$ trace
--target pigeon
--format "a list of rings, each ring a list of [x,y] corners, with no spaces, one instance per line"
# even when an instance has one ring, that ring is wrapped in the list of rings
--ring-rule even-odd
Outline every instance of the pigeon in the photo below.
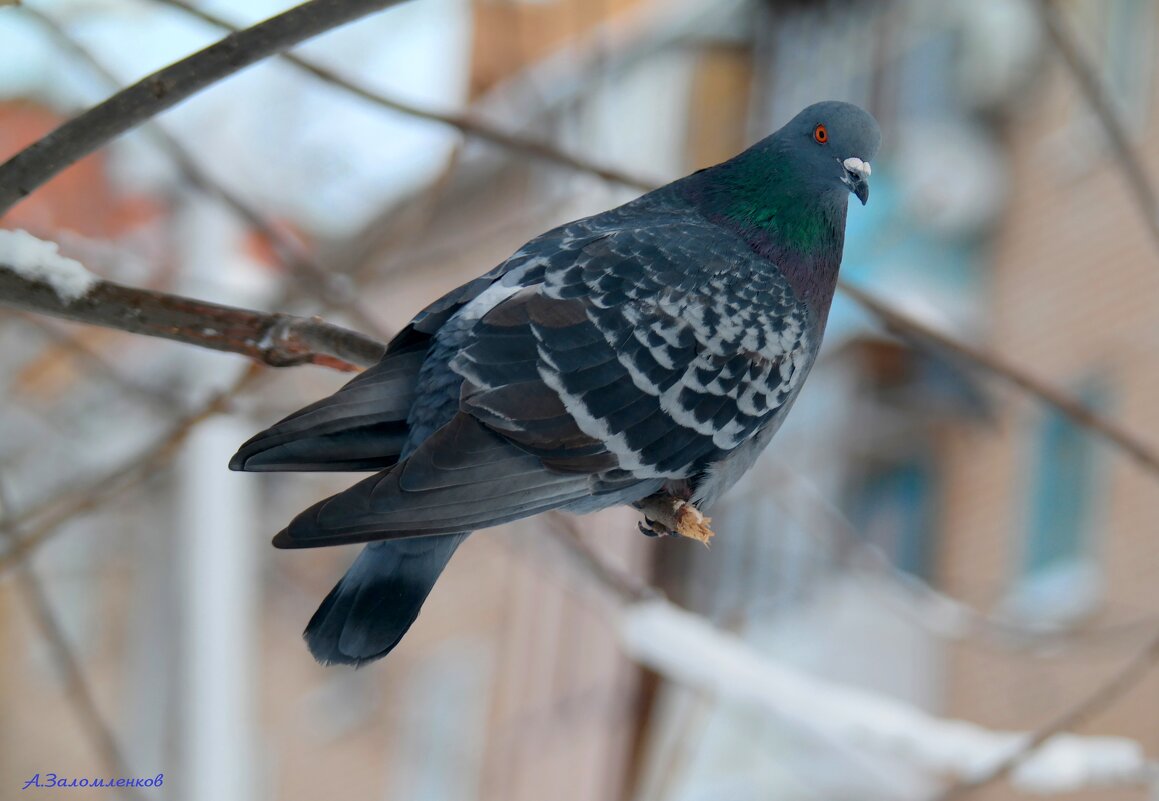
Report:
[[[849,194],[868,202],[870,166],[881,140],[874,117],[853,104],[831,101],[810,105],[778,131],[729,160],[690,175],[613,209],[557,227],[530,240],[502,264],[428,305],[390,342],[382,359],[329,397],[297,411],[243,444],[229,466],[244,471],[368,471],[374,474],[301,512],[272,542],[281,549],[368,543],[311,619],[303,635],[314,658],[325,664],[361,665],[389,654],[407,632],[454,551],[476,530],[556,509],[582,514],[621,504],[650,508],[706,509],[750,467],[785,419],[818,353],[840,266]]]

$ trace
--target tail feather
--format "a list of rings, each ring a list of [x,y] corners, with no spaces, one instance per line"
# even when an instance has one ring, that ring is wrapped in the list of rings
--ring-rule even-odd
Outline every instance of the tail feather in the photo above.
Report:
[[[453,553],[466,537],[468,533],[375,542],[366,546],[344,576],[324,600],[305,629],[304,636],[310,651],[322,664],[351,664],[357,666],[383,657],[395,647],[416,619],[423,604]]]

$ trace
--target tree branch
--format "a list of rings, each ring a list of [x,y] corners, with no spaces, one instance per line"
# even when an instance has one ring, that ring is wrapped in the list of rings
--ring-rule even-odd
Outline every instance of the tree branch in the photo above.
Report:
[[[1031,759],[1052,738],[1076,727],[1107,707],[1136,685],[1154,666],[1159,659],[1159,634],[1154,634],[1144,648],[1092,692],[1047,724],[1029,735],[1021,747],[984,772],[956,784],[937,796],[933,801],[952,801],[963,797],[982,787],[1007,776]],[[1153,770],[1148,778],[1153,782],[1156,777]]]
[[[1159,246],[1159,201],[1149,180],[1146,166],[1138,151],[1132,144],[1125,126],[1094,69],[1068,28],[1056,3],[1051,0],[1039,0],[1037,6],[1040,23],[1102,126],[1126,181],[1138,204],[1146,225],[1154,240]]]
[[[53,609],[42,581],[31,564],[23,560],[18,566],[17,585],[34,620],[49,648],[51,657],[61,674],[66,697],[79,720],[81,729],[91,744],[106,773],[113,777],[127,777],[132,775],[112,728],[105,719],[96,703],[86,675]],[[10,507],[4,487],[0,484],[0,535],[13,549],[21,542],[16,525],[10,516]],[[121,788],[126,797],[143,798],[136,788]]]
[[[170,459],[196,426],[203,421],[228,410],[231,400],[239,393],[253,384],[262,373],[258,363],[253,363],[232,386],[216,394],[200,407],[175,421],[168,432],[147,449],[129,459],[120,467],[108,472],[86,486],[65,495],[56,495],[41,505],[21,512],[10,519],[9,524],[25,533],[0,555],[0,574],[25,558],[57,532],[63,524],[112,500],[155,475],[157,470]]]
[[[83,296],[71,302],[63,300],[51,286],[20,274],[0,263],[0,304],[16,308],[133,333],[163,338],[212,349],[240,354],[272,367],[284,367],[310,363],[350,372],[374,363],[381,357],[385,347],[374,339],[321,321],[280,313],[269,314],[197,300],[181,296],[130,287],[106,281],[97,281]]]
[[[227,36],[218,42],[137,82],[69,121],[0,165],[0,215],[65,168],[140,123],[173,106],[197,92],[278,51],[373,12],[397,4],[403,0],[312,0],[244,30]]]
[[[213,178],[209,172],[202,168],[191,152],[156,120],[150,120],[145,123],[160,146],[191,186],[221,203],[252,229],[258,232],[270,242],[278,258],[298,281],[332,307],[346,311],[357,324],[375,335],[385,338],[389,335],[360,301],[347,282],[339,280],[316,261],[301,243],[232,191]],[[36,9],[24,6],[22,12],[33,19],[44,28],[60,47],[75,56],[115,91],[120,85],[116,77],[86,48],[50,17]]]
[[[942,333],[897,310],[858,287],[842,281],[840,289],[879,319],[884,327],[943,358],[947,354],[957,357],[969,365],[1003,379],[1062,413],[1077,425],[1094,433],[1113,444],[1151,471],[1159,475],[1159,453],[1116,422],[1100,415],[1068,395],[997,355]]]
[[[495,127],[464,112],[442,112],[390,97],[361,85],[356,82],[312,61],[294,54],[282,53],[281,58],[328,84],[389,110],[409,116],[453,127],[467,135],[513,151],[647,192],[657,186],[656,182],[620,169],[605,166],[566,152],[548,143]],[[159,2],[181,10],[221,29],[237,31],[236,27],[227,20],[211,12],[182,0],[156,0]]]
[[[1051,793],[1106,786],[1136,786],[1154,781],[1154,766],[1147,761],[1138,743],[1121,737],[1088,737],[1064,733],[1132,687],[1159,655],[1159,637],[1093,693],[1047,727],[1032,733],[988,730],[965,721],[935,717],[901,701],[810,675],[757,651],[747,641],[666,600],[662,594],[615,569],[571,531],[559,532],[557,537],[570,561],[601,594],[625,654],[636,663],[652,668],[671,681],[760,712],[804,730],[868,752],[899,757],[925,771],[958,777],[961,788],[977,786],[1012,771],[1016,787],[1032,792]],[[1053,765],[1064,758],[1068,767],[1061,777]]]
[[[896,567],[881,549],[865,540],[848,517],[815,485],[786,463],[774,459],[775,472],[768,476],[769,492],[787,517],[812,531],[810,520],[823,517],[836,541],[836,562],[869,593],[874,594],[895,613],[917,624],[942,640],[984,639],[996,644],[1009,646],[1012,641],[1050,646],[1052,656],[1065,656],[1076,645],[1106,644],[1111,641],[1135,643],[1159,629],[1159,620],[1152,614],[1119,623],[1043,629],[1016,619],[982,611],[929,585],[923,580]]]
[[[41,331],[43,335],[54,343],[53,349],[38,356],[37,361],[47,362],[59,357],[61,352],[72,355],[89,371],[101,375],[126,394],[152,406],[156,411],[167,414],[180,407],[180,397],[174,389],[148,386],[133,379],[109,362],[100,350],[74,332],[67,332],[52,324],[48,318],[37,314],[26,314],[25,319]]]

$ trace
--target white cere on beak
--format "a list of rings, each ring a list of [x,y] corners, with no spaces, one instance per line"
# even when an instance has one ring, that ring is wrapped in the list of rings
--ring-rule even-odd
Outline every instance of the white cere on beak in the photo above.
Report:
[[[843,160],[843,166],[850,171],[858,174],[867,179],[871,174],[871,165],[854,156]]]

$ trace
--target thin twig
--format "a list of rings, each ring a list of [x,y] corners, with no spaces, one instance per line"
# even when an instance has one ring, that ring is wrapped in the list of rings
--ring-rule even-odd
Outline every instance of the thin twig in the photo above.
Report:
[[[1155,633],[1143,649],[1091,693],[1069,708],[1052,721],[1032,733],[1022,747],[981,775],[955,784],[935,797],[932,801],[954,801],[1004,777],[1014,770],[1041,746],[1055,736],[1074,729],[1111,704],[1138,683],[1159,660],[1159,633]]]
[[[383,354],[383,345],[372,338],[324,322],[281,313],[262,313],[155,291],[134,288],[107,281],[97,281],[87,293],[73,302],[64,301],[49,285],[23,276],[0,262],[0,304],[67,319],[243,355],[269,366],[282,367],[311,363],[349,372],[376,362]]]
[[[203,421],[228,410],[234,397],[253,383],[263,372],[255,362],[232,386],[216,394],[198,409],[178,419],[165,435],[143,452],[132,457],[121,466],[106,473],[83,488],[62,497],[56,497],[40,506],[22,512],[11,520],[11,524],[25,533],[18,541],[14,541],[0,557],[0,574],[25,558],[55,534],[63,524],[112,500],[155,475],[158,469],[170,459],[196,426]]]
[[[467,135],[516,152],[610,181],[646,191],[656,188],[656,182],[620,169],[605,166],[566,152],[548,143],[495,127],[464,112],[442,112],[386,96],[380,92],[358,84],[353,80],[315,62],[293,54],[284,53],[280,56],[297,67],[327,83],[387,109],[413,117],[453,127]],[[182,10],[216,27],[228,30],[238,30],[230,21],[183,0],[156,0],[162,3]]]
[[[402,1],[398,0],[311,0],[290,10],[236,33],[231,33],[216,43],[160,70],[122,90],[33,143],[0,166],[0,215],[65,168],[137,125],[184,100],[199,91],[271,55],[324,32]]]
[[[628,604],[644,601],[663,596],[658,590],[636,576],[612,566],[596,553],[583,538],[573,517],[559,512],[550,512],[545,516],[549,523],[549,529],[556,541],[562,546],[570,561],[577,565],[583,572],[598,583],[603,589],[612,593],[620,603]]]
[[[1095,433],[1115,445],[1154,473],[1159,474],[1159,453],[1116,422],[1098,414],[1060,390],[1036,378],[1021,368],[992,353],[949,336],[893,308],[858,287],[842,282],[840,286],[843,292],[873,314],[888,329],[937,355],[953,355],[974,368],[978,368],[1003,379],[1058,410],[1077,425]]]
[[[1136,642],[1159,626],[1154,615],[1125,622],[1078,628],[1041,628],[979,610],[961,600],[931,586],[923,580],[898,568],[881,549],[864,541],[848,516],[817,488],[789,465],[777,462],[775,466],[777,472],[768,483],[780,501],[780,507],[790,518],[812,530],[804,516],[798,515],[795,503],[803,501],[808,505],[808,511],[825,519],[829,529],[837,537],[838,565],[843,563],[851,576],[862,581],[866,591],[878,593],[898,614],[914,621],[931,633],[948,640],[963,640],[970,637],[1008,645],[1013,641],[1051,646],[1054,654],[1065,655],[1067,646],[1084,645],[1111,640]],[[878,580],[874,586],[867,583],[870,578]],[[787,501],[791,493],[794,502]],[[742,611],[750,613],[752,606]]]
[[[202,168],[190,151],[183,145],[156,119],[146,121],[147,129],[190,185],[222,203],[251,228],[259,233],[269,241],[279,259],[297,279],[329,305],[349,313],[353,321],[370,333],[384,339],[388,333],[359,300],[346,281],[338,280],[312,257],[308,250],[294,237],[281,228]],[[43,27],[60,47],[76,57],[115,90],[121,83],[92,53],[73,37],[55,20],[34,8],[23,6],[22,11]]]
[[[1045,726],[1025,736],[1014,751],[983,774],[957,784],[935,801],[947,801],[1003,777],[1033,755],[1038,748],[1056,736],[1072,730],[1119,698],[1139,681],[1159,658],[1159,634],[1154,634],[1146,647],[1090,694]],[[698,631],[717,634],[722,631],[696,616],[669,604],[658,591],[610,566],[605,559],[585,544],[572,527],[555,526],[556,539],[565,546],[572,562],[583,571],[584,576],[615,601],[614,613],[622,626],[624,613],[660,605],[688,621],[696,621]],[[655,661],[656,647],[653,640],[651,656],[630,650],[631,658],[660,671],[675,682],[689,682],[688,667],[692,662],[682,652],[674,662]],[[905,746],[896,742],[897,731],[890,732],[888,724],[878,734],[878,745],[898,749]],[[1149,770],[1146,775],[1118,776],[1118,780],[1125,784],[1152,780]],[[715,651],[704,663],[712,666],[722,655]],[[957,731],[957,722],[932,720]],[[958,759],[954,767],[960,775],[967,760]],[[755,681],[750,661],[743,672]],[[801,724],[806,720],[797,715],[789,715],[794,723]],[[859,727],[858,740],[864,743],[866,732]],[[688,686],[704,688],[692,678]],[[854,695],[861,691],[847,691]],[[568,522],[560,517],[558,522]],[[642,641],[637,637],[636,646]]]
[[[1159,199],[1153,186],[1149,180],[1146,166],[1138,151],[1132,144],[1125,125],[1094,68],[1066,24],[1054,0],[1038,0],[1037,7],[1041,24],[1103,128],[1124,178],[1137,202],[1147,227],[1155,241],[1159,246]]]
[[[101,763],[103,771],[113,778],[128,777],[132,775],[113,730],[100,711],[81,663],[68,641],[63,628],[55,614],[44,586],[32,565],[23,560],[17,567],[16,583],[37,626],[48,645],[53,661],[61,673],[68,705],[76,714],[81,728]],[[9,515],[11,509],[4,487],[0,484],[0,536],[13,548],[20,542],[17,526]],[[123,795],[132,798],[143,798],[137,788],[122,787]]]
[[[78,336],[71,335],[46,318],[36,314],[27,314],[27,321],[55,343],[59,350],[53,349],[39,355],[37,360],[52,360],[60,356],[62,351],[73,355],[88,368],[104,376],[126,394],[136,398],[167,415],[179,406],[180,397],[168,388],[150,387],[125,375],[106,359],[104,355],[89,342]]]

